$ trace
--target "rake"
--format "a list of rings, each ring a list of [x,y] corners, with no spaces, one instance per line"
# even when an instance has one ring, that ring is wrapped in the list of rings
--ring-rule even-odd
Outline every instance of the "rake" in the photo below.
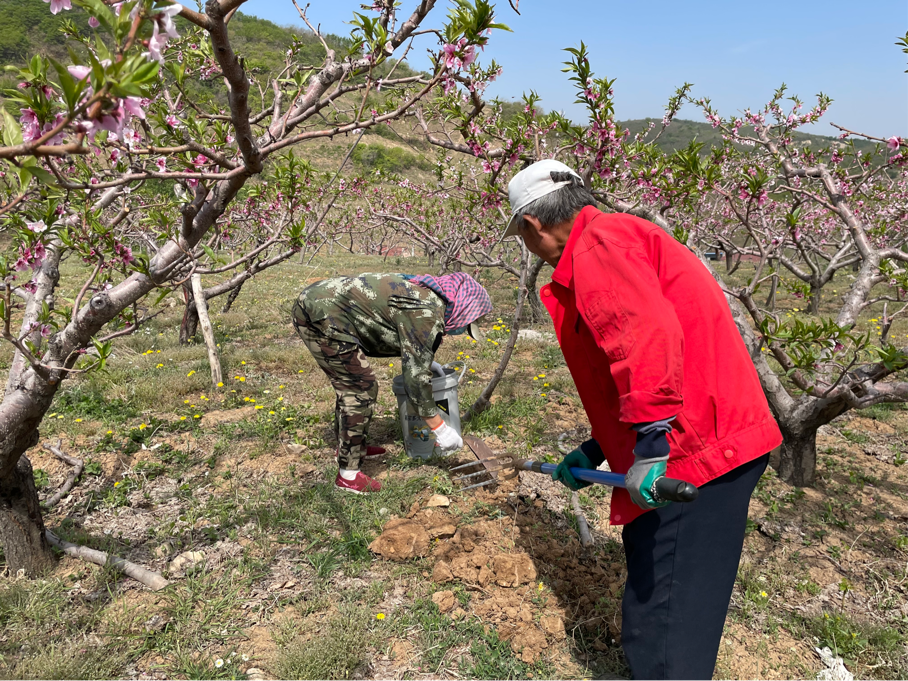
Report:
[[[462,438],[478,459],[455,467],[451,471],[468,471],[454,478],[455,483],[468,486],[460,487],[462,491],[497,484],[499,472],[524,470],[551,475],[558,466],[554,464],[535,461],[517,459],[508,455],[496,456],[484,441],[471,435]],[[654,482],[652,492],[656,499],[679,502],[691,502],[697,498],[699,491],[697,487],[687,482],[662,476]],[[576,480],[622,488],[625,488],[625,476],[618,473],[572,467],[570,471]]]

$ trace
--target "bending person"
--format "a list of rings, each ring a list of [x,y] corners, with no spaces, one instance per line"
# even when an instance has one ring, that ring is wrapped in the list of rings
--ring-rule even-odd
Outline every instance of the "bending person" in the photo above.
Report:
[[[443,421],[436,408],[431,384],[434,356],[444,336],[465,333],[478,340],[480,333],[474,322],[491,311],[492,305],[487,291],[467,274],[459,273],[441,276],[365,273],[355,277],[337,277],[316,282],[302,291],[293,307],[292,318],[296,330],[336,390],[335,429],[337,434],[339,471],[335,483],[336,488],[357,493],[378,491],[381,484],[360,471],[361,460],[382,455],[384,448],[366,446],[367,434],[378,390],[377,379],[366,357],[401,357],[404,385],[408,398],[434,433],[439,447],[448,452],[463,446],[461,436]]]

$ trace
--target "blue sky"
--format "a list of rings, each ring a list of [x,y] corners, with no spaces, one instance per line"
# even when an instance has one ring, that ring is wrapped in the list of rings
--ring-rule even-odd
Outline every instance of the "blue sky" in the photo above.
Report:
[[[810,109],[816,93],[822,91],[835,100],[823,120],[877,136],[908,135],[908,57],[893,43],[908,30],[908,2],[904,0],[800,0],[764,0],[760,2],[685,2],[662,0],[614,3],[591,0],[520,0],[520,17],[509,8],[506,0],[497,1],[499,20],[509,25],[514,33],[496,32],[481,59],[495,58],[504,68],[503,76],[486,94],[508,99],[533,88],[542,98],[542,106],[548,110],[557,109],[580,121],[584,117],[560,63],[567,58],[562,48],[587,43],[593,68],[598,77],[615,78],[616,115],[620,119],[660,117],[669,96],[685,81],[693,83],[695,96],[708,96],[722,115],[761,106],[783,81]],[[308,16],[324,30],[345,36],[350,31],[346,23],[363,0],[311,0]],[[302,24],[291,0],[251,0],[242,10],[280,24]],[[447,12],[447,0],[441,0],[430,16],[430,24],[437,27]],[[689,106],[681,111],[681,118],[703,120],[699,110]],[[804,131],[834,135],[828,124],[818,124]],[[416,0],[401,0],[401,12],[411,12]],[[419,69],[428,63],[417,55],[412,65]],[[433,38],[425,37],[421,54]]]

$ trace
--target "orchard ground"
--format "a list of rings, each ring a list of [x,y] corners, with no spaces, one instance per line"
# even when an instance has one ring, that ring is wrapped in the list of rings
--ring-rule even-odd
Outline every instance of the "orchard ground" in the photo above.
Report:
[[[458,493],[447,470],[466,455],[426,463],[410,460],[401,450],[391,378],[399,372],[399,358],[372,362],[382,384],[370,439],[390,451],[364,469],[385,484],[381,494],[363,497],[334,492],[333,391],[290,326],[285,309],[307,282],[336,274],[366,271],[427,271],[424,261],[325,255],[307,266],[294,262],[266,271],[248,284],[230,313],[220,315],[221,298],[210,304],[225,374],[224,387],[212,388],[204,345],[178,346],[179,303],[135,335],[119,340],[107,372],[75,378],[64,387],[41,428],[41,439],[86,462],[86,471],[72,493],[44,518],[48,527],[66,539],[119,555],[167,575],[172,585],[157,594],[105,568],[63,557],[46,578],[30,581],[7,574],[0,583],[0,676],[7,678],[562,678],[627,676],[620,648],[623,560],[619,529],[607,526],[608,489],[591,486],[579,495],[596,543],[581,549],[567,491],[544,476],[524,473],[492,489]],[[813,678],[824,667],[813,648],[830,646],[857,677],[904,678],[908,673],[908,531],[908,411],[896,405],[839,418],[821,431],[818,483],[811,489],[791,489],[768,470],[752,502],[745,548],[716,671],[717,678]],[[588,437],[588,426],[563,359],[544,319],[541,339],[521,341],[490,409],[467,426],[497,451],[557,461],[556,444],[571,446]],[[510,327],[490,321],[487,340],[447,339],[438,354],[441,362],[464,360],[469,368],[460,389],[462,409],[473,402],[497,364]],[[51,495],[70,472],[67,466],[39,447],[29,452],[42,493]],[[507,320],[516,298],[512,278],[486,277],[500,320]],[[796,316],[807,304],[780,292],[779,307]]]

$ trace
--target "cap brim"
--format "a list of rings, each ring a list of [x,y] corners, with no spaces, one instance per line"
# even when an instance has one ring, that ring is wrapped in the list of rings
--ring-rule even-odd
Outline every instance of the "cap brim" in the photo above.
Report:
[[[512,216],[502,237],[502,239],[512,236],[517,236],[519,232],[518,231],[518,213],[515,212]]]
[[[467,334],[474,340],[479,340],[482,334],[480,328],[474,321],[467,326]]]

